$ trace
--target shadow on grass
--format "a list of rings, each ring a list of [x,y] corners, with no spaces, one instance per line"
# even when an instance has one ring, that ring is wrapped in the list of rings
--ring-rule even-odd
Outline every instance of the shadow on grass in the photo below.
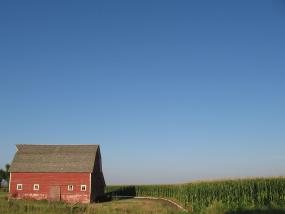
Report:
[[[123,187],[116,189],[116,190],[105,193],[105,195],[104,196],[97,199],[97,202],[106,202],[114,200],[121,200],[130,199],[136,196],[136,190],[134,186],[126,186],[128,187]]]

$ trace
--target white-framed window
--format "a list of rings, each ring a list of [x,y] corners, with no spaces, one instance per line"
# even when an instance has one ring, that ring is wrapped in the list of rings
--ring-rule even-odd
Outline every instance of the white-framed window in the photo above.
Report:
[[[73,185],[68,185],[67,189],[69,190],[67,191],[73,191]]]
[[[87,187],[86,189],[86,185],[81,185],[81,191],[86,191]]]
[[[34,190],[38,191],[40,187],[39,184],[34,184],[33,189]]]
[[[19,190],[23,190],[23,185],[21,184],[17,184],[16,189]]]

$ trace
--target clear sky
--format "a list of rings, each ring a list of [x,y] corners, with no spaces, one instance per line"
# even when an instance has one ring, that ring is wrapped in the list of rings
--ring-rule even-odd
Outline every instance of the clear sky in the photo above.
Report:
[[[108,184],[153,183],[176,183],[202,179],[254,176],[285,176],[285,1],[240,1],[150,1],[146,0],[114,1],[11,1],[0,1],[0,167],[11,161],[16,149],[14,144],[101,144],[104,174]]]

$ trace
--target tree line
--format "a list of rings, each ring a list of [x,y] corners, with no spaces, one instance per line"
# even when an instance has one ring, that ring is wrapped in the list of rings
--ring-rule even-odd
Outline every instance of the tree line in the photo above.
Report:
[[[5,167],[5,169],[0,169],[0,183],[2,179],[5,179],[7,182],[9,179],[10,173],[9,172],[10,164],[6,164]]]

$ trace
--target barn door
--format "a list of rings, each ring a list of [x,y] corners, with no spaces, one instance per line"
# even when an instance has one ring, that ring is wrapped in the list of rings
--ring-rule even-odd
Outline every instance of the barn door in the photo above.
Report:
[[[48,196],[48,200],[53,201],[60,201],[61,197],[60,188],[60,186],[50,186],[49,189]]]

